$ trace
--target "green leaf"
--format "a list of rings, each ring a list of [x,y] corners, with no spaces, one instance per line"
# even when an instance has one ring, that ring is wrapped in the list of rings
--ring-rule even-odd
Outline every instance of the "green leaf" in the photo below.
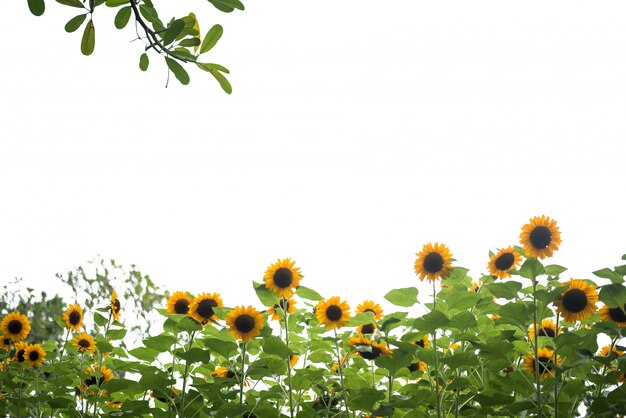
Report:
[[[282,358],[287,358],[291,355],[291,351],[281,339],[275,336],[271,336],[263,339],[263,349],[267,354],[271,354],[276,355]]]
[[[601,287],[599,295],[599,299],[603,302],[610,308],[622,307],[626,306],[626,287],[623,285],[615,283],[607,285]]]
[[[223,28],[220,24],[216,24],[207,32],[202,42],[200,49],[200,54],[204,54],[214,47],[221,37],[223,33]]]
[[[534,280],[538,276],[544,273],[544,269],[542,264],[538,260],[534,258],[527,258],[518,271],[521,276],[529,279]]]
[[[84,7],[83,3],[79,0],[56,0],[56,2],[61,4],[77,8],[84,8]]]
[[[208,72],[213,75],[220,85],[223,90],[228,94],[232,94],[232,86],[228,80],[221,72],[223,67],[214,64],[200,63],[196,63],[198,67]]]
[[[154,361],[160,352],[156,350],[149,349],[144,347],[139,347],[129,351],[129,355],[130,354],[138,359],[148,362]]]
[[[143,340],[143,343],[147,348],[159,351],[164,352],[170,351],[170,348],[178,339],[170,335],[161,334],[163,335],[156,335],[158,336],[149,337]]]
[[[44,0],[28,0],[28,6],[32,14],[36,16],[40,16],[44,13],[45,9],[45,5]]]
[[[68,21],[66,25],[65,26],[65,31],[69,33],[71,33],[77,30],[78,30],[85,20],[87,16],[86,14],[82,14],[82,15],[75,16],[75,17]]]
[[[95,29],[92,18],[90,19],[85,28],[82,39],[81,44],[81,51],[84,55],[88,56],[92,54],[94,50],[95,46]]]
[[[364,312],[359,314],[358,314],[350,318],[346,324],[347,327],[354,327],[365,324],[369,324],[374,322],[374,314],[371,312]]]
[[[452,317],[448,326],[449,327],[455,328],[462,331],[476,326],[477,322],[474,316],[470,311],[464,311]]]
[[[107,325],[108,321],[108,319],[104,317],[104,316],[97,312],[94,312],[94,321],[98,326],[103,327]]]
[[[182,31],[186,25],[182,19],[177,19],[171,23],[163,36],[163,44],[168,45],[174,41]]]
[[[214,5],[214,7],[223,12],[227,13],[231,12],[235,9],[244,10],[244,5],[238,0],[207,0]]]
[[[474,352],[462,352],[445,358],[443,359],[443,363],[453,369],[463,366],[474,366],[478,364],[478,358]]]
[[[434,333],[438,329],[442,328],[449,324],[450,321],[447,316],[443,313],[439,311],[435,310],[415,320],[413,326],[418,330],[423,332]]]
[[[619,283],[623,282],[623,276],[619,274],[608,268],[603,268],[592,273],[598,277],[610,279],[613,283]]]
[[[128,24],[131,14],[132,11],[130,6],[129,6],[119,9],[114,19],[114,24],[117,29],[122,29]]]
[[[116,7],[124,5],[126,5],[130,2],[127,0],[106,0],[106,5],[109,7]]]
[[[195,47],[200,45],[200,40],[197,38],[186,38],[179,42],[179,46],[187,48],[188,47]]]
[[[299,287],[298,285],[296,292],[299,297],[303,299],[311,300],[316,302],[322,300],[323,298],[319,293],[314,290],[304,286],[300,285]]]
[[[498,298],[503,298],[509,300],[517,298],[518,293],[522,286],[521,283],[514,281],[507,281],[503,283],[494,283],[486,285],[486,286],[490,293]]]
[[[171,58],[165,57],[165,60],[169,69],[174,73],[175,77],[179,80],[181,84],[186,85],[189,83],[190,79],[188,74],[186,71],[178,62]]]
[[[110,340],[119,340],[123,339],[126,334],[126,329],[110,329],[107,335]]]
[[[364,410],[368,411],[374,408],[375,403],[382,400],[386,397],[385,392],[369,388],[363,388],[351,391],[351,395],[348,402],[351,409]]]
[[[544,272],[546,275],[555,276],[560,274],[567,270],[567,269],[568,268],[557,265],[549,265],[545,267],[545,271]]]
[[[177,327],[180,331],[185,331],[190,333],[194,331],[198,331],[202,330],[203,326],[198,322],[192,318],[187,316],[188,317],[184,317],[178,322]]]
[[[200,362],[207,363],[210,361],[210,350],[207,350],[196,347],[194,347],[189,350],[185,352],[179,352],[176,356],[190,363]]]
[[[401,368],[408,367],[411,363],[413,359],[413,354],[402,350],[395,350],[389,355],[383,355],[379,357],[375,360],[375,364],[379,367],[385,368],[392,374],[397,373]]]
[[[273,306],[278,303],[278,298],[270,291],[266,287],[264,284],[257,283],[253,281],[253,286],[256,294],[263,305],[269,307]]]
[[[384,298],[396,306],[409,307],[415,304],[417,301],[418,290],[414,287],[410,287],[408,288],[394,289],[387,293]]]
[[[139,67],[142,71],[146,71],[148,69],[149,63],[149,59],[146,53],[142,53],[141,57],[140,55]]]

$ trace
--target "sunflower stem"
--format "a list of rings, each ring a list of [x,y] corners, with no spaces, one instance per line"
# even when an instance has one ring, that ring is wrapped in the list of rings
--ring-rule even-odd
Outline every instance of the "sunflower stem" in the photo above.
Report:
[[[542,418],[541,382],[540,377],[540,364],[538,356],[538,334],[539,334],[537,326],[537,313],[536,290],[537,282],[536,277],[532,277],[533,297],[533,316],[534,338],[533,350],[534,350],[535,379],[536,393],[537,400],[538,418]]]
[[[371,366],[372,382],[372,389],[376,390],[375,376],[374,363],[373,359],[371,362]]]
[[[291,363],[291,354],[287,356],[288,378],[288,382],[289,392],[288,396],[289,400],[289,405],[290,417],[293,418],[294,415],[292,389]],[[287,299],[283,298],[284,303],[283,304],[286,308],[284,310],[285,336],[286,345],[289,350],[289,340],[288,317],[288,303]]]
[[[338,341],[338,336],[336,328],[334,328],[335,342],[336,352],[338,364],[342,394],[345,405],[345,407],[348,417],[350,416],[350,411],[348,405],[347,397],[345,389],[343,373],[343,368],[340,353]]]
[[[241,406],[243,403],[243,396],[245,377],[245,365],[246,347],[247,343],[243,341],[242,345],[241,364],[241,371],[240,392],[240,396],[239,396]]]
[[[436,401],[437,417],[441,418],[440,392],[439,389],[439,373],[437,349],[437,329],[435,329],[433,333],[433,342],[435,370],[435,381]],[[436,311],[436,287],[434,279],[432,282],[433,288],[433,306],[432,311]]]
[[[557,368],[555,371],[554,398],[554,414],[555,418],[558,418],[558,388],[560,381],[560,373]],[[560,317],[558,311],[556,314],[556,322],[554,334],[554,363],[555,367],[558,367],[557,355],[558,347],[556,342],[556,338],[558,335],[559,325],[559,321]]]
[[[189,369],[189,361],[185,359],[185,366],[183,376],[180,412],[180,416],[184,418],[184,412],[186,397],[186,389],[187,377]],[[191,332],[188,346],[187,351],[191,349],[194,339],[195,335],[195,330]],[[171,395],[171,393],[167,396]],[[171,391],[171,389],[168,390]]]

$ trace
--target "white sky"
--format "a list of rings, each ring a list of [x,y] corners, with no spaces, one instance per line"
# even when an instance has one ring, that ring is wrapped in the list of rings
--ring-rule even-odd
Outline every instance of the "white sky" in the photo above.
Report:
[[[44,17],[31,16],[24,1],[0,2],[4,42],[0,60],[0,284],[20,275],[30,285],[50,289],[54,273],[70,269],[97,255],[136,265],[169,290],[221,292],[227,305],[257,302],[249,281],[261,278],[267,266],[280,257],[293,257],[305,276],[303,283],[327,296],[342,295],[355,307],[363,298],[379,299],[393,287],[414,286],[414,254],[430,240],[447,243],[458,262],[476,274],[485,270],[488,250],[517,243],[520,228],[532,216],[545,214],[558,220],[564,242],[552,261],[569,267],[573,277],[590,278],[593,270],[617,264],[626,251],[623,195],[625,182],[626,4],[622,1],[587,2],[419,1],[246,1],[247,11],[224,16],[204,1],[164,2],[178,17],[195,10],[204,32],[214,23],[223,23],[225,35],[207,59],[230,67],[233,96],[224,95],[209,74],[191,70],[192,83],[184,88],[174,79],[165,90],[165,67],[153,54],[148,74],[136,67],[141,49],[130,26],[119,32],[113,26],[114,12],[104,7],[96,10],[96,51],[90,58],[79,54],[80,33],[66,34],[62,28],[75,11],[49,0]]]

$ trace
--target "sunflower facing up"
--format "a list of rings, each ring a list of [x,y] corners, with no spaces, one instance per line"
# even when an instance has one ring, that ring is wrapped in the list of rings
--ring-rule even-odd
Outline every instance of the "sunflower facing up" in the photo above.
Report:
[[[24,354],[24,359],[26,363],[30,366],[34,368],[40,366],[45,360],[46,352],[40,344],[31,344],[25,349]]]
[[[223,307],[223,303],[219,293],[214,293],[210,294],[206,293],[202,293],[197,296],[189,306],[189,310],[188,315],[190,316],[198,322],[204,325],[208,324],[208,323],[217,321],[217,316],[215,313],[213,308],[218,307]]]
[[[115,290],[112,290],[111,303],[110,305],[111,309],[111,313],[114,320],[119,321],[121,317],[121,303]]]
[[[170,314],[178,314],[185,315],[189,313],[191,302],[192,304],[193,300],[186,292],[176,291],[169,297],[167,303],[166,308],[166,312]]]
[[[499,250],[498,253],[492,256],[487,266],[489,270],[490,275],[497,277],[501,280],[511,276],[509,271],[518,267],[522,260],[521,256],[511,245],[509,247]]]
[[[358,314],[368,312],[372,312],[374,315],[374,320],[378,320],[382,319],[383,315],[383,310],[379,304],[371,300],[366,300],[359,304],[356,309],[355,314]]]
[[[366,338],[362,335],[350,338],[348,343],[353,346],[361,358],[368,360],[374,360],[382,355],[390,355],[392,351],[384,344]]]
[[[580,321],[594,314],[597,310],[596,303],[598,300],[598,294],[594,285],[588,284],[583,280],[575,279],[570,279],[569,288],[565,290],[557,300],[553,302],[557,310],[563,317],[565,321],[570,322]]]
[[[546,348],[539,348],[537,355],[539,362],[538,369],[540,377],[544,379],[550,376],[554,376],[555,374],[554,351]],[[532,353],[524,356],[524,369],[534,376],[536,372],[536,363]],[[561,357],[557,354],[557,365],[562,363]]]
[[[448,277],[452,268],[451,263],[452,256],[450,253],[448,248],[443,244],[435,243],[433,246],[432,242],[424,245],[422,251],[416,254],[417,258],[414,267],[414,271],[422,282],[425,278],[433,283],[437,279],[442,279]]]
[[[229,327],[229,331],[235,338],[243,341],[244,343],[260,335],[261,330],[264,326],[263,315],[251,306],[245,307],[240,305],[229,312],[226,318],[226,323]]]
[[[15,342],[26,338],[30,332],[31,326],[27,316],[18,312],[11,312],[4,317],[0,323],[0,329],[4,335],[5,338],[8,338]]]
[[[614,321],[618,327],[622,327],[626,326],[626,313],[625,315],[626,308],[626,304],[622,308],[618,307],[610,308],[606,305],[601,308],[598,313],[601,320],[606,321]]]
[[[556,251],[561,243],[561,236],[555,220],[552,220],[548,217],[542,215],[541,217],[535,217],[530,219],[529,223],[523,226],[520,236],[520,241],[526,254],[532,257],[542,259],[552,256],[554,251]]]
[[[301,277],[300,268],[295,267],[295,261],[291,261],[290,257],[282,260],[278,258],[277,262],[269,266],[266,271],[264,277],[265,287],[280,298],[290,298],[299,284]]]
[[[324,325],[327,329],[335,329],[343,327],[350,318],[350,307],[345,301],[341,301],[339,296],[335,296],[325,300],[320,300],[316,306],[315,314],[320,323]]]
[[[610,353],[614,353],[616,357],[620,357],[620,356],[624,355],[624,351],[617,349],[617,347],[613,346],[613,348],[610,344],[605,346],[598,352],[597,356],[609,357]]]
[[[560,334],[560,328],[557,333],[556,325],[553,320],[549,319],[544,319],[542,321],[537,334],[538,337],[543,337],[541,336],[553,338],[559,334]],[[530,340],[534,340],[536,327],[532,325],[528,329],[528,337]]]
[[[18,362],[19,363],[23,363],[25,360],[25,353],[29,346],[29,343],[28,343],[24,341],[20,341],[20,342],[15,343],[15,349],[14,360]]]
[[[268,313],[271,314],[271,320],[282,320],[282,314],[277,311],[278,307],[288,314],[292,313],[296,310],[295,305],[297,300],[291,299],[281,298],[278,304],[274,304],[272,307],[268,308]]]
[[[78,332],[83,325],[83,311],[81,307],[77,304],[70,304],[67,310],[64,311],[62,318],[66,325],[66,328],[74,331]]]
[[[71,344],[76,347],[79,352],[86,353],[93,355],[97,349],[97,345],[95,341],[91,336],[84,332],[83,332],[73,336],[75,337],[71,340]]]

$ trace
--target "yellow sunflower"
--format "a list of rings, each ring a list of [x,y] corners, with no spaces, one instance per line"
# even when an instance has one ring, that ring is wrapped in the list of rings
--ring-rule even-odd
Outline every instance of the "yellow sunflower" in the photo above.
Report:
[[[174,387],[170,387],[169,390],[169,395],[166,395],[165,391],[154,392],[156,391],[151,391],[151,397],[159,401],[164,403],[168,403],[170,401],[175,401],[178,397],[180,390]]]
[[[425,362],[421,361],[416,361],[418,362],[413,363],[407,367],[411,373],[414,372],[418,371],[424,373],[427,371],[427,366]]]
[[[425,349],[426,349],[430,348],[429,337],[428,333],[419,340],[414,342],[414,344],[416,344]]]
[[[297,309],[295,308],[296,300],[292,299],[281,298],[278,304],[274,304],[272,307],[268,308],[268,313],[271,314],[271,320],[281,320],[283,315],[276,310],[280,308],[288,314],[292,313]]]
[[[297,354],[293,354],[290,356],[289,363],[291,368],[295,367],[295,366],[297,363],[300,356]]]
[[[77,304],[70,304],[67,310],[64,311],[62,318],[65,323],[67,328],[72,330],[78,332],[83,325],[83,311],[81,307]]]
[[[544,319],[541,323],[537,336],[541,337],[542,336],[553,338],[560,333],[560,328],[557,333],[556,325],[553,320],[548,319]],[[534,340],[535,334],[535,326],[531,325],[528,330],[528,337],[530,340]]]
[[[374,333],[377,328],[377,324],[375,323],[371,323],[369,324],[364,324],[360,325],[357,329],[358,334],[374,334]]]
[[[121,303],[115,290],[112,291],[111,303],[110,308],[111,306],[111,312],[114,320],[119,321],[121,317]]]
[[[4,335],[5,338],[9,338],[13,341],[18,341],[26,338],[31,330],[31,326],[27,316],[18,312],[11,312],[3,318],[0,324],[0,329]]]
[[[374,315],[374,320],[378,320],[382,319],[383,315],[383,310],[379,304],[371,300],[365,300],[364,302],[358,305],[355,314],[365,313],[366,312],[372,312]]]
[[[45,360],[46,352],[40,344],[32,344],[27,347],[24,352],[24,359],[27,364],[32,367],[37,367],[41,365]]]
[[[296,262],[288,258],[282,260],[278,258],[277,262],[269,266],[266,271],[264,276],[265,286],[277,296],[281,298],[290,298],[293,294],[295,289],[299,284],[301,277],[300,268],[294,267]]]
[[[10,346],[12,341],[11,340],[11,339],[0,335],[0,349],[7,351],[9,351]]]
[[[345,301],[341,301],[337,295],[326,300],[320,300],[316,306],[315,314],[320,323],[324,325],[328,329],[335,329],[343,327],[350,318],[350,307]]]
[[[559,229],[556,224],[556,221],[542,215],[541,217],[535,217],[531,219],[529,223],[523,226],[520,236],[520,241],[526,254],[532,257],[542,259],[552,256],[554,251],[556,251],[561,243],[561,238]]]
[[[29,346],[29,343],[22,341],[15,343],[15,349],[14,360],[20,363],[24,362],[26,360],[25,357],[25,353]]]
[[[473,282],[471,283],[471,287],[468,291],[479,292],[480,289],[483,283],[479,281],[480,282]]]
[[[597,355],[606,357],[609,356],[610,351],[611,352],[615,354],[618,358],[624,354],[624,351],[618,350],[614,345],[612,349],[611,350],[611,345],[606,345],[599,351]]]
[[[542,379],[549,376],[554,376],[555,372],[554,367],[555,367],[554,358],[554,351],[546,348],[538,348],[538,357],[539,363],[538,367],[540,376]],[[536,365],[533,353],[524,356],[524,368],[531,374],[535,375],[536,369]],[[561,357],[557,354],[557,365],[561,363]]]
[[[618,327],[622,327],[626,326],[626,314],[623,312],[626,311],[626,305],[623,306],[624,311],[620,307],[610,308],[605,305],[599,311],[599,316],[601,320],[606,321],[614,321]]]
[[[436,243],[434,244],[429,243],[424,245],[422,251],[416,254],[417,258],[414,267],[414,271],[422,282],[425,278],[430,281],[435,281],[436,279],[440,279],[448,277],[452,268],[451,263],[452,256],[450,253],[448,248],[443,244]]]
[[[213,372],[211,374],[212,377],[229,378],[233,378],[236,376],[235,372],[234,372],[226,367],[220,366],[215,368]]]
[[[218,319],[214,312],[213,308],[218,307],[223,307],[223,303],[219,293],[214,293],[210,294],[206,293],[202,293],[196,297],[190,305],[188,315],[190,316],[198,322],[205,325],[211,322],[215,322]]]
[[[501,315],[497,314],[490,314],[489,317],[492,321],[496,321],[497,319],[501,318]]]
[[[263,317],[261,313],[251,306],[245,307],[240,305],[229,312],[226,318],[226,323],[229,327],[229,331],[235,338],[243,341],[244,343],[259,335],[264,325]]]
[[[583,280],[571,279],[569,284],[569,288],[565,290],[557,300],[553,302],[557,310],[563,317],[565,321],[570,322],[580,321],[594,314],[597,310],[596,303],[598,300],[598,294],[594,285],[588,284]]]
[[[185,315],[189,312],[190,306],[193,301],[191,297],[185,292],[180,291],[176,291],[169,297],[167,303],[166,308],[166,312],[170,314],[180,314]]]
[[[508,247],[499,251],[499,252],[490,258],[490,260],[487,266],[491,275],[499,278],[500,279],[504,279],[512,275],[508,272],[512,269],[516,269],[522,261],[521,255],[511,246]]]
[[[97,345],[95,341],[91,336],[84,332],[75,335],[71,342],[72,345],[77,348],[79,352],[86,353],[93,355],[97,349]]]
[[[114,378],[112,370],[103,365],[99,369],[101,376],[95,376],[94,367],[90,366],[83,373],[88,376],[83,381],[83,386],[82,391],[88,393],[95,393],[87,388],[91,386],[97,386],[98,388],[105,382],[109,381]]]
[[[372,341],[360,335],[361,336],[350,338],[348,342],[350,345],[354,346],[360,357],[367,360],[373,360],[383,355],[390,355],[391,351],[386,345],[372,340]]]
[[[112,409],[120,409],[123,404],[123,402],[121,401],[113,401],[109,400],[105,402],[105,406]]]

